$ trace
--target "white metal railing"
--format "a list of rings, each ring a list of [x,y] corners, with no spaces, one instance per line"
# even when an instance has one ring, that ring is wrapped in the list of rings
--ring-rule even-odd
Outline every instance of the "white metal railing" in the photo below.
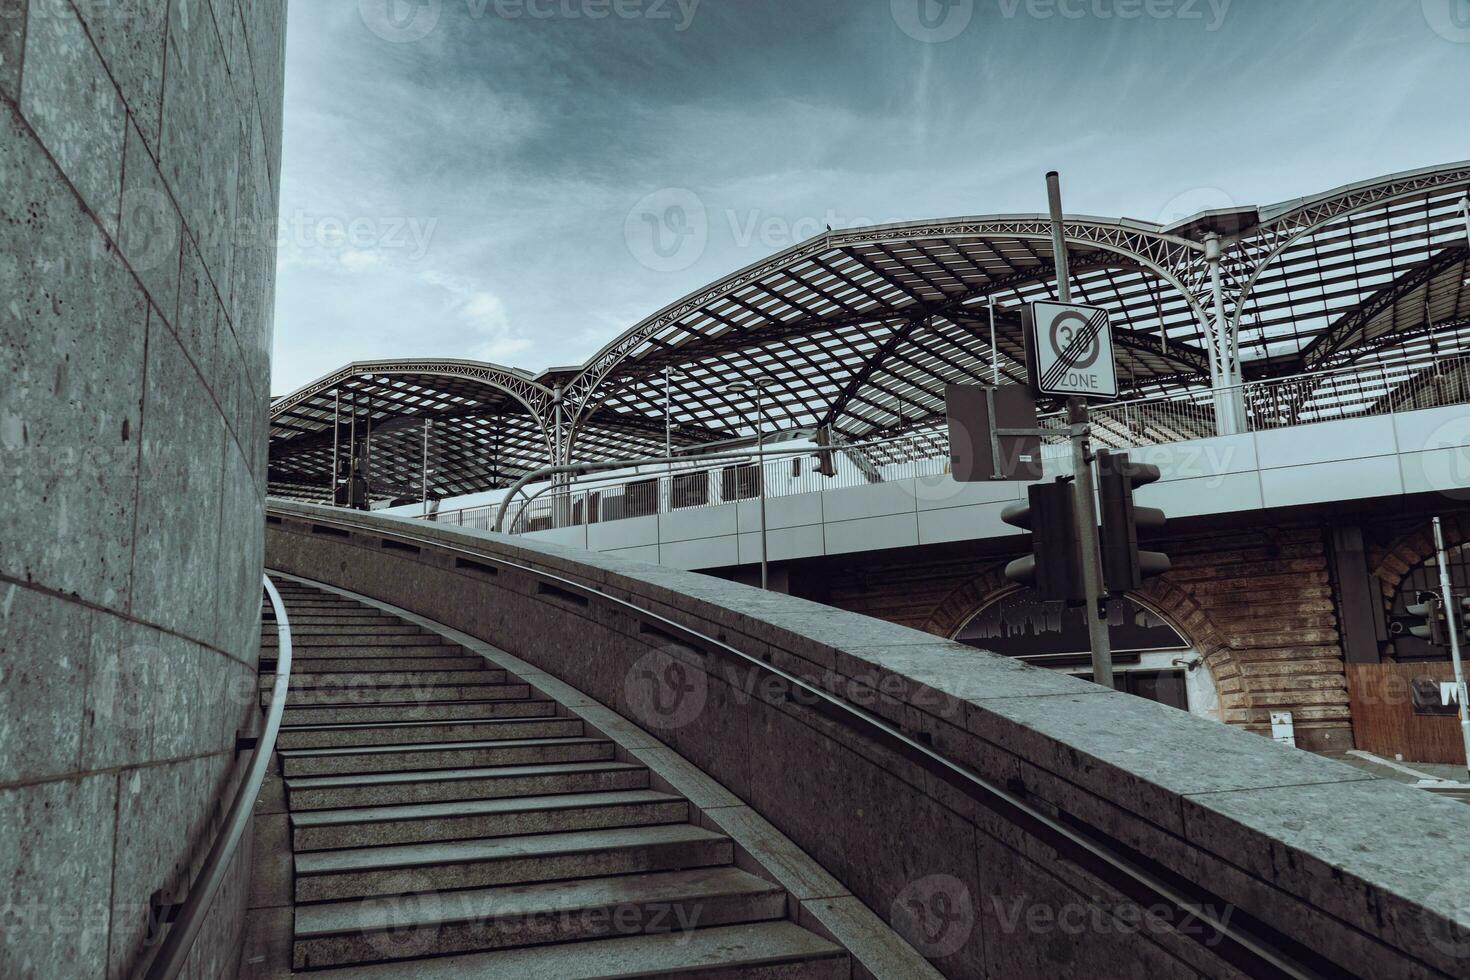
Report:
[[[937,427],[902,436],[832,447],[802,446],[756,462],[703,463],[698,459],[641,473],[586,478],[560,487],[544,486],[526,501],[516,500],[508,508],[507,531],[516,534],[698,509],[759,497],[776,498],[906,479],[939,477],[949,472],[948,430]],[[1122,450],[1207,438],[1229,431],[1258,432],[1339,419],[1361,418],[1470,402],[1470,353],[1447,358],[1377,362],[1336,370],[1096,406],[1091,413],[1093,442],[1096,448]],[[430,515],[429,520],[491,531],[499,503]],[[1043,458],[1069,455],[1062,415],[1042,417],[1041,427],[1057,429],[1056,439],[1043,439]],[[819,458],[830,460],[831,476],[818,472]]]

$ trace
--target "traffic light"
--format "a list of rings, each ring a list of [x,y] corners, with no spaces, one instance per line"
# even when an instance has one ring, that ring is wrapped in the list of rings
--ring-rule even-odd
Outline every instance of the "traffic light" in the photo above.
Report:
[[[831,443],[831,432],[830,427],[824,425],[817,429],[815,440],[819,448],[817,452],[813,454],[817,464],[815,471],[822,476],[831,477],[836,476],[834,453],[829,447]]]
[[[1410,626],[1408,631],[1413,636],[1426,641],[1433,647],[1442,647],[1446,645],[1446,619],[1441,598],[1435,593],[1428,591],[1421,591],[1416,594],[1416,603],[1406,606],[1406,613],[1411,617],[1424,621]]]
[[[1005,568],[1005,575],[1010,580],[1033,587],[1043,601],[1064,601],[1077,607],[1086,603],[1078,545],[1078,536],[1072,484],[1064,478],[1054,482],[1033,484],[1028,488],[1028,504],[1011,504],[1002,513],[1003,522],[1032,532],[1032,554],[1012,562]]]
[[[1101,536],[1100,540],[1104,586],[1109,593],[1119,594],[1139,588],[1144,579],[1170,571],[1171,561],[1165,553],[1139,550],[1138,529],[1155,530],[1164,527],[1167,516],[1157,508],[1139,507],[1134,504],[1134,489],[1156,482],[1160,477],[1159,468],[1153,465],[1133,463],[1127,454],[1102,451],[1097,454],[1098,463]]]

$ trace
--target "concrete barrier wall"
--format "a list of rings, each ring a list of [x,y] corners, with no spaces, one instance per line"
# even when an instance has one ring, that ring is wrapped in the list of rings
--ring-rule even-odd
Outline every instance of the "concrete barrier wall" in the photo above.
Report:
[[[239,776],[234,731],[250,721],[257,652],[285,22],[285,0],[0,0],[0,551],[0,977],[129,977],[147,961],[151,894],[185,888],[196,873]],[[234,976],[250,863],[243,854],[198,942],[190,976]]]
[[[705,770],[782,830],[952,977],[1239,976],[1211,947],[1170,929],[1069,860],[906,757],[836,724],[761,672],[651,621],[661,616],[832,691],[1061,822],[1204,888],[1219,913],[1270,924],[1333,975],[1418,977],[1463,975],[1470,962],[1470,903],[1445,862],[1470,826],[1470,812],[1461,805],[1163,707],[881,621],[687,572],[526,541],[282,502],[271,506],[267,534],[268,566],[383,599],[497,644],[596,697]],[[630,601],[640,613],[475,558],[502,558]],[[382,543],[397,533],[421,542],[407,550]]]

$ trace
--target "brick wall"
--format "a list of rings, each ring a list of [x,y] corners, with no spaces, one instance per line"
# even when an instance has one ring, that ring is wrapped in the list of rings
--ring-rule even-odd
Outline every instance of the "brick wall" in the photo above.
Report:
[[[1162,546],[1174,560],[1173,572],[1147,584],[1136,598],[1168,619],[1205,658],[1220,696],[1224,721],[1269,735],[1271,710],[1289,710],[1293,713],[1299,746],[1321,752],[1351,748],[1351,723],[1324,529],[1313,524],[1173,536]],[[918,551],[903,554],[854,556],[796,577],[798,591],[838,606],[949,637],[975,613],[1010,587],[1000,572],[1012,555],[965,557],[950,553],[926,556]]]

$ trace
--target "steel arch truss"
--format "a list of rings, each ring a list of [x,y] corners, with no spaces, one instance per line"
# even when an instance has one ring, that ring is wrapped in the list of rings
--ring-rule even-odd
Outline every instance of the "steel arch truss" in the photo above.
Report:
[[[1470,164],[1462,163],[1364,182],[1264,212],[1260,224],[1228,243],[1226,265],[1238,283],[1230,298],[1231,329],[1239,332],[1243,360],[1261,365],[1260,374],[1312,369],[1330,360],[1339,360],[1342,351],[1387,329],[1413,331],[1465,314],[1466,299],[1463,278],[1449,274],[1463,258],[1467,234],[1461,207],[1470,186]],[[1418,296],[1420,311],[1414,315],[1407,300]]]
[[[424,496],[435,498],[461,495],[503,485],[548,462],[555,451],[547,433],[554,393],[522,372],[480,362],[452,361],[380,361],[354,363],[273,403],[270,413],[270,487],[273,494],[301,499],[331,500],[333,458],[350,458],[353,435],[362,440],[362,455],[373,499],[393,501]]]
[[[677,372],[668,380],[670,415],[678,424],[731,438],[754,429],[752,397],[726,391],[730,382],[759,377],[769,383],[766,426],[795,432],[827,425],[848,438],[902,430],[942,415],[945,382],[989,380],[997,367],[1002,378],[1018,379],[1025,373],[1019,306],[1056,295],[1049,221],[1043,216],[1017,216],[909,224],[828,233],[740,271],[662,310],[624,334],[590,360],[566,387],[568,415],[579,419],[610,408],[623,414],[663,417],[666,367]],[[1113,309],[1124,372],[1135,392],[1208,374],[1202,307],[1181,276],[1203,254],[1203,246],[1138,222],[1068,218],[1074,297]],[[990,299],[998,304],[995,349],[989,344]]]

